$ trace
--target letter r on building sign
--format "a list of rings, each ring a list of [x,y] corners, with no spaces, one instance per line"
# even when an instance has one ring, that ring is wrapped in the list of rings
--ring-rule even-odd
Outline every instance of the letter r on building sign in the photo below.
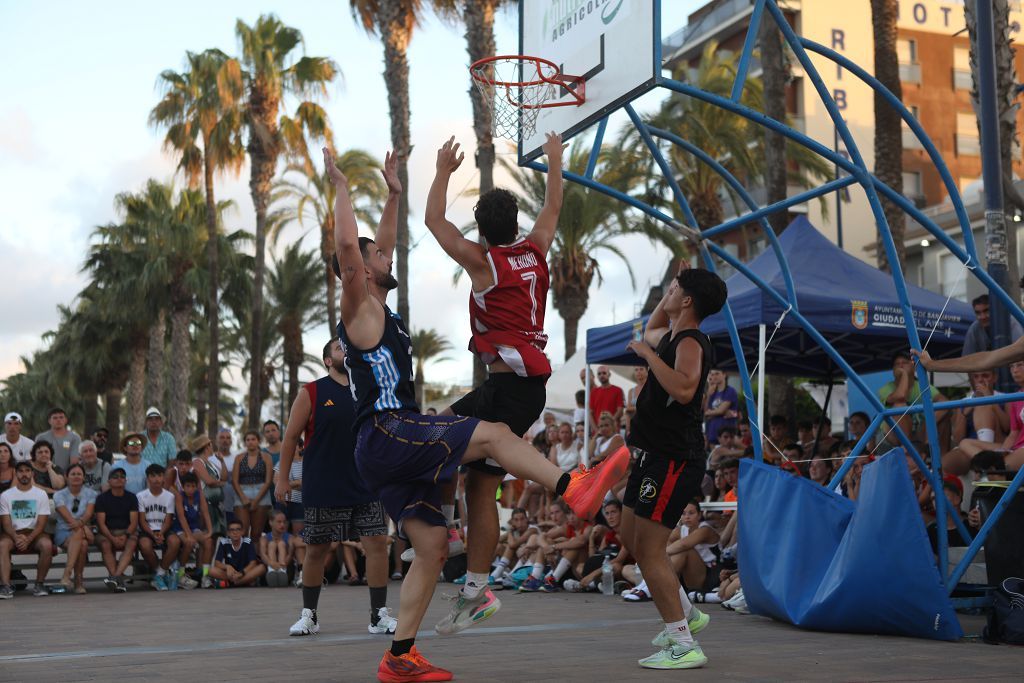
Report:
[[[832,49],[845,51],[845,32],[840,29],[832,29],[831,34],[832,34],[831,47]]]

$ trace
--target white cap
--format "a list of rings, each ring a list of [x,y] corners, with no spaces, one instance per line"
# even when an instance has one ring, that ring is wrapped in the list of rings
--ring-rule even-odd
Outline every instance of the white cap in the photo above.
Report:
[[[147,409],[145,416],[146,418],[153,417],[162,417],[162,413],[154,406],[152,406]]]
[[[11,412],[6,415],[4,419],[5,423],[8,422],[19,422],[19,423],[23,422],[21,415],[16,412]]]

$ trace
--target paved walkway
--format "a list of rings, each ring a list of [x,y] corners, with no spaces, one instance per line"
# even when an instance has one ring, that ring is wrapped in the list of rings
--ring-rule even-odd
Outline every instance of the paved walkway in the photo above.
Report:
[[[1024,675],[1024,649],[989,646],[972,637],[955,644],[911,639],[807,632],[757,616],[742,616],[711,605],[712,623],[699,639],[711,661],[704,669],[687,672],[655,672],[638,669],[634,660],[653,651],[648,642],[660,626],[653,604],[628,605],[617,599],[594,595],[500,593],[504,606],[496,617],[455,637],[441,639],[431,629],[447,608],[439,594],[454,588],[440,585],[417,643],[433,662],[456,671],[456,680],[469,682],[576,681],[1020,681]],[[300,608],[300,594],[294,589],[246,589],[163,593],[137,588],[124,595],[108,594],[98,586],[89,595],[34,598],[21,593],[13,600],[0,602],[0,681],[114,681],[151,680],[238,681],[371,681],[389,638],[367,634],[368,598],[366,589],[334,585],[321,594],[321,636],[291,639],[285,635]],[[980,633],[981,618],[965,617],[963,626],[968,634]],[[392,582],[390,605],[397,606],[398,583]]]

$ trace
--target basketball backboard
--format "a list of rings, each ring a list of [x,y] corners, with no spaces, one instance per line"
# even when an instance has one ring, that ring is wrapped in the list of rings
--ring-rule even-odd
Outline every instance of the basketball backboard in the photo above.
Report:
[[[658,81],[661,57],[660,0],[519,0],[520,53],[550,60],[559,65],[563,74],[585,77],[585,101],[582,105],[547,108],[541,110],[533,133],[519,138],[519,165],[538,157],[547,132],[556,131],[566,140],[595,123],[615,109],[650,90]],[[572,99],[565,89],[548,101]]]

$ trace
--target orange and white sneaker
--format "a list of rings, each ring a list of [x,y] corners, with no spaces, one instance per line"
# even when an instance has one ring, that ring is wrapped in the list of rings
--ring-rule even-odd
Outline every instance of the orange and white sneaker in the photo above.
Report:
[[[409,653],[399,656],[393,655],[390,650],[385,652],[378,669],[377,678],[383,683],[399,683],[422,682],[449,681],[453,678],[452,672],[433,665],[417,651],[414,645]]]
[[[630,459],[629,450],[624,446],[590,469],[582,467],[571,473],[571,481],[562,497],[579,518],[587,520],[592,520],[600,508],[605,495],[626,473]]]

